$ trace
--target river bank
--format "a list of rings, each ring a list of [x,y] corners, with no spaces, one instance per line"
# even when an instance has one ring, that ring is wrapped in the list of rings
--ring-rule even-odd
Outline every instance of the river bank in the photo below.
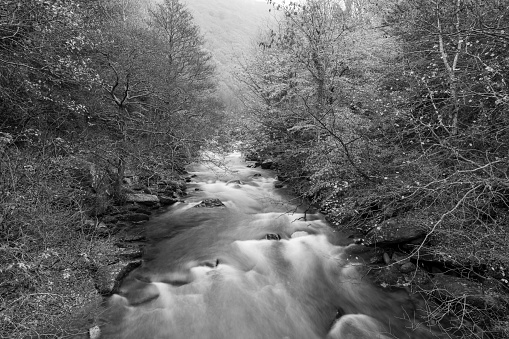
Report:
[[[493,240],[494,234],[479,234],[479,225],[458,225],[448,217],[449,211],[441,209],[430,209],[419,190],[424,184],[417,183],[417,187],[407,186],[404,190],[401,183],[393,181],[386,177],[371,183],[360,184],[344,182],[322,185],[322,189],[310,192],[309,188],[313,184],[309,178],[293,178],[274,161],[261,159],[253,156],[254,166],[271,168],[277,172],[282,185],[290,187],[296,195],[313,202],[313,206],[322,213],[335,230],[348,233],[355,243],[362,246],[361,252],[366,255],[366,273],[375,284],[386,290],[403,288],[426,301],[427,322],[434,324],[445,318],[450,318],[450,322],[443,329],[459,338],[505,338],[509,336],[509,321],[507,314],[509,307],[509,292],[503,248],[485,248],[487,244],[504,243],[504,237]],[[466,253],[465,248],[469,242],[477,242],[479,256]],[[404,174],[397,173],[396,179],[403,178]],[[476,239],[463,240],[472,237],[480,237]],[[486,251],[493,253],[487,257]],[[496,261],[498,255],[502,260]],[[487,243],[481,242],[484,237]]]

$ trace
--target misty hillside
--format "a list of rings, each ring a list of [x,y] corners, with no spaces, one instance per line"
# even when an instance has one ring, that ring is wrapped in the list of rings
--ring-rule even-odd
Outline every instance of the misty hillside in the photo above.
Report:
[[[259,34],[260,30],[266,27],[270,18],[269,5],[263,1],[249,0],[184,0],[195,19],[196,23],[200,26],[206,41],[205,45],[212,53],[217,66],[221,94],[226,99],[233,96],[235,92],[239,89],[239,85],[232,76],[232,72],[237,65],[236,58],[246,56],[252,53],[253,42]]]

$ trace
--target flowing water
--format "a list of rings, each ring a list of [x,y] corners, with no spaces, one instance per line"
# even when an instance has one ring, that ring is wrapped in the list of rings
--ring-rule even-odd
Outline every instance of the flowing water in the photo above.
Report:
[[[228,171],[215,166],[197,165],[190,168],[190,173],[196,175],[188,189],[190,193],[185,202],[177,204],[147,225],[147,236],[150,245],[146,249],[142,266],[130,274],[121,287],[119,294],[113,295],[107,302],[101,338],[240,338],[300,338],[304,339],[323,338],[432,338],[426,329],[419,329],[414,318],[414,305],[404,292],[390,293],[382,291],[369,284],[360,268],[362,259],[357,255],[358,245],[352,245],[346,236],[332,230],[320,215],[305,213],[305,206],[297,206],[282,189],[274,189],[273,172],[249,168],[241,161],[239,153],[227,157]],[[225,207],[196,207],[203,199],[220,198]]]

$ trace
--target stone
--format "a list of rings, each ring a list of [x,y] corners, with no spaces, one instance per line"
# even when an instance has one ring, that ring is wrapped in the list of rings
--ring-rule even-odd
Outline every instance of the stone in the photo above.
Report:
[[[252,176],[255,177],[260,177],[263,175],[260,173],[256,173]]]
[[[269,169],[273,168],[274,162],[271,160],[266,160],[264,161],[260,164],[260,167],[263,169]]]
[[[161,205],[166,206],[174,204],[179,200],[172,197],[164,196],[160,196],[158,197]]]
[[[403,273],[409,273],[415,271],[416,267],[412,262],[407,262],[400,266],[400,271]]]
[[[274,187],[277,188],[283,188],[284,186],[284,184],[283,183],[279,181],[275,181],[274,183]]]
[[[99,326],[95,326],[89,329],[89,338],[92,339],[99,339],[101,333],[100,328]]]
[[[209,199],[205,199],[198,204],[193,207],[195,208],[204,208],[225,207],[225,206],[219,199],[211,198]]]
[[[277,240],[275,241],[281,240],[281,236],[278,234],[267,234],[265,237],[265,239],[270,240]]]
[[[155,205],[159,203],[159,199],[156,195],[139,193],[134,193],[136,194],[127,194],[126,197],[126,201],[129,202],[133,202],[149,206],[151,206]]]
[[[420,223],[414,222],[414,220],[408,220],[401,218],[394,218],[382,222],[377,226],[372,229],[366,234],[365,241],[365,245],[392,245],[396,244],[407,243],[413,240],[421,238],[425,236],[426,232],[424,228]]]
[[[383,255],[383,260],[386,265],[389,265],[391,262],[389,255],[387,252],[384,252]]]
[[[236,179],[232,180],[230,180],[225,184],[227,185],[234,184],[241,185],[245,184],[240,180]]]
[[[385,252],[382,248],[369,247],[365,246],[356,244],[351,244],[346,248],[345,253],[348,259],[370,264],[384,263],[384,259],[383,256]]]
[[[148,221],[150,217],[148,215],[141,213],[130,213],[132,214],[127,214],[119,217],[120,220],[126,221],[137,222],[144,221]]]
[[[138,259],[142,257],[143,253],[144,252],[140,249],[132,251],[120,253],[116,255],[118,257],[125,260],[129,260]]]
[[[288,180],[288,177],[278,174],[276,177],[276,180],[284,182]]]
[[[396,263],[403,264],[409,262],[409,256],[403,253],[399,252],[394,252],[392,255],[391,260]]]
[[[490,309],[495,310],[503,308],[495,298],[485,292],[481,283],[464,278],[443,274],[435,274],[429,283],[423,288],[440,300],[449,300],[447,301],[459,300],[464,301],[470,305],[480,309]]]

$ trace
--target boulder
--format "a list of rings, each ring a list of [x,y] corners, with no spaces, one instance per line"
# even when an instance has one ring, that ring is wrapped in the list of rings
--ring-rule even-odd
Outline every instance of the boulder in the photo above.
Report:
[[[277,188],[283,188],[284,186],[283,182],[279,181],[274,181],[274,187]]]
[[[281,236],[278,234],[267,234],[265,237],[265,239],[270,240],[277,240],[275,241],[281,240]]]
[[[227,185],[234,184],[238,185],[242,185],[244,184],[241,180],[235,179],[234,180],[230,180],[225,184]]]
[[[284,182],[288,180],[288,177],[287,177],[283,175],[279,174],[276,176],[276,180]]]
[[[178,200],[178,199],[172,197],[164,196],[160,196],[158,197],[161,205],[166,206],[174,204],[179,201]]]
[[[89,329],[89,338],[92,339],[99,339],[101,333],[100,328],[99,326],[95,326]]]
[[[125,263],[127,262],[118,262],[111,265],[103,266],[99,267],[92,272],[92,276],[96,290],[103,296],[109,296],[117,291],[123,278],[130,272],[141,265],[141,261]]]
[[[128,202],[132,202],[141,204],[149,206],[151,206],[155,205],[159,203],[159,199],[156,195],[139,193],[136,193],[132,194],[127,194],[126,197],[126,201]]]
[[[448,301],[460,300],[465,302],[470,305],[482,310],[489,309],[495,311],[503,307],[496,298],[485,292],[481,283],[464,278],[443,274],[436,274],[424,288],[426,290],[439,300]]]
[[[144,221],[148,221],[150,217],[146,214],[142,213],[131,213],[119,217],[120,220],[126,221],[137,222]]]
[[[260,167],[263,169],[269,169],[273,168],[274,163],[273,160],[266,160],[260,163]]]
[[[414,271],[415,271],[416,267],[417,266],[413,263],[411,262],[407,262],[400,266],[400,271],[403,273],[410,273]]]
[[[196,208],[204,208],[225,207],[225,205],[218,199],[213,198],[209,199],[205,199],[199,203],[200,204],[193,206]]]
[[[426,236],[426,232],[422,224],[411,219],[394,218],[382,222],[371,230],[366,234],[364,244],[367,245],[391,245],[411,242],[413,240],[425,237]]]
[[[384,250],[380,248],[370,247],[359,245],[352,244],[347,247],[345,251],[346,256],[349,260],[353,260],[369,264],[373,264],[384,263],[384,254],[385,254]]]

